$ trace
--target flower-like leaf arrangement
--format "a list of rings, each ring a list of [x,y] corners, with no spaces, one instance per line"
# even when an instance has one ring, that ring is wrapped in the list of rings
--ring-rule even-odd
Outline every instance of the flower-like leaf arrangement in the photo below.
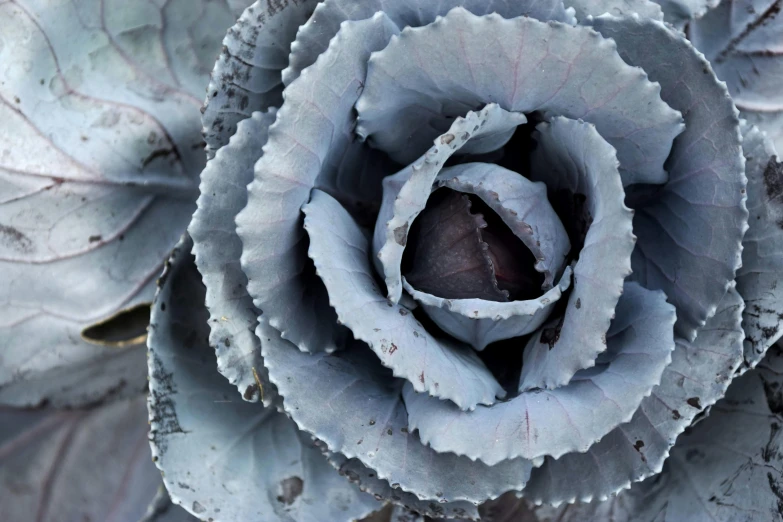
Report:
[[[192,220],[166,263],[151,310],[147,342],[149,433],[152,454],[172,501],[202,521],[348,522],[370,516],[388,503],[384,520],[465,519],[490,521],[607,520],[774,520],[783,514],[783,458],[780,348],[769,349],[783,333],[783,167],[774,148],[779,126],[780,43],[779,0],[706,2],[618,0],[258,0],[227,30],[201,109],[206,158]],[[16,184],[0,204],[8,206],[52,190],[67,193],[68,209],[44,212],[48,250],[29,240],[24,230],[0,224],[0,267],[57,279],[44,268],[92,255],[107,272],[104,300],[89,310],[132,313],[151,281],[146,275],[191,212],[201,143],[187,145],[190,133],[152,133],[138,173],[92,174],[107,165],[88,135],[64,182]],[[156,108],[191,102],[182,70],[168,79],[132,55],[149,51],[140,14],[115,39],[101,2],[100,18],[73,7],[74,20],[111,37],[88,55],[92,63],[128,62],[137,109],[107,95],[112,108],[100,106],[67,59],[50,63],[61,106],[124,132],[122,121],[157,129]],[[57,242],[53,229],[106,198],[105,184],[129,191],[91,247]],[[80,405],[111,393],[109,376],[87,393],[70,392],[81,373],[42,388],[11,371],[0,384],[0,401],[26,405],[52,400],[63,389]],[[191,25],[183,33],[162,21],[158,32],[167,65],[186,56],[178,36],[197,42],[203,20],[177,10]],[[40,304],[44,279],[23,315],[10,313],[9,332],[40,317],[55,320],[66,312]],[[1,110],[23,122],[41,122],[45,108],[16,106],[0,97]],[[22,132],[60,144],[63,125],[45,137],[23,125]],[[1,178],[30,167],[16,158]],[[108,336],[102,321],[80,333]],[[20,0],[0,5],[29,13]],[[35,214],[24,214],[24,223],[34,230]],[[16,293],[26,277],[15,275]]]

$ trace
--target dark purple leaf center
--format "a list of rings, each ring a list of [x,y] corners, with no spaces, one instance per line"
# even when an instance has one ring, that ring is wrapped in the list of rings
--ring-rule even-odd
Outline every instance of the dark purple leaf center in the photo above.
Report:
[[[403,265],[403,272],[408,282],[417,290],[448,299],[464,299],[475,298],[501,302],[534,298],[540,295],[543,276],[534,269],[535,259],[530,251],[503,222],[500,217],[478,198],[448,189],[438,189],[430,198],[426,207],[414,222],[409,235]]]

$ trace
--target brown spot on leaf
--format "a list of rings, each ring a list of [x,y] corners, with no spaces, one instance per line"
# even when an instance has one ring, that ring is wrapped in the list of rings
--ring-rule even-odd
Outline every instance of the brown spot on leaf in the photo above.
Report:
[[[293,476],[285,479],[280,482],[280,494],[277,498],[278,501],[286,505],[290,505],[294,503],[298,497],[303,493],[303,480],[297,476]]]
[[[1,243],[21,253],[29,253],[33,248],[33,244],[29,237],[17,229],[10,226],[0,225],[0,243]]]
[[[250,384],[246,389],[243,395],[244,399],[249,401],[253,399],[258,392],[259,388],[257,384]]]
[[[395,228],[394,232],[394,236],[395,242],[404,247],[407,243],[408,233],[408,229],[409,225],[407,223],[399,227]]]
[[[693,397],[686,400],[687,404],[694,408],[698,409],[702,409],[702,407],[700,403],[700,399],[697,397]]]

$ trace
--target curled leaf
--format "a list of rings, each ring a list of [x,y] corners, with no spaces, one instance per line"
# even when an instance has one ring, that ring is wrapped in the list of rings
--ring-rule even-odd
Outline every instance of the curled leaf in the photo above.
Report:
[[[225,146],[221,147],[202,173],[198,205],[188,229],[194,243],[193,252],[206,289],[206,305],[210,313],[209,323],[210,329],[209,340],[217,355],[218,370],[237,388],[244,399],[253,402],[260,400],[268,407],[274,399],[275,393],[266,376],[260,352],[260,344],[254,333],[259,313],[247,292],[247,278],[242,271],[239,261],[243,247],[236,231],[234,219],[247,202],[246,186],[253,178],[253,166],[262,154],[269,126],[275,121],[276,108],[265,112],[257,112],[238,123],[236,132]]]
[[[191,240],[186,236],[174,251],[154,302],[149,347],[150,392],[149,399],[150,439],[154,461],[164,474],[164,482],[173,500],[201,519],[247,520],[252,519],[287,522],[347,521],[365,516],[378,508],[378,503],[343,479],[329,464],[309,436],[299,431],[289,418],[275,409],[242,400],[231,385],[215,371],[215,356],[207,341],[209,315],[204,305],[205,291],[191,254]]]
[[[489,407],[479,406],[474,411],[464,412],[448,403],[416,392],[407,383],[403,394],[409,417],[409,429],[418,429],[421,439],[439,452],[451,452],[484,462],[491,466],[508,459],[520,457],[535,460],[548,455],[555,459],[572,452],[584,452],[597,440],[631,418],[641,402],[659,382],[665,367],[669,364],[674,344],[672,329],[675,317],[673,307],[667,303],[662,293],[649,291],[634,283],[628,283],[617,307],[617,315],[607,335],[608,350],[599,359],[595,367],[577,372],[569,383],[553,390],[522,391],[518,396]]]
[[[660,100],[660,87],[648,80],[644,70],[624,64],[611,40],[603,38],[589,28],[553,22],[544,23],[528,17],[506,19],[496,14],[477,16],[462,8],[455,8],[428,26],[406,29],[383,50],[374,54],[370,60],[365,88],[357,104],[358,118],[357,133],[401,163],[409,163],[425,152],[429,143],[446,129],[453,118],[488,103],[495,103],[507,111],[518,113],[540,112],[591,122],[617,151],[624,186],[634,183],[662,183],[669,179],[663,165],[671,149],[672,141],[683,129],[681,114]],[[606,89],[606,78],[612,78],[613,89]]]
[[[286,102],[278,112],[276,123],[269,128],[269,137],[262,156],[255,166],[255,178],[248,188],[248,205],[236,216],[237,232],[243,244],[242,268],[248,278],[248,292],[269,323],[280,330],[284,337],[306,351],[334,351],[344,342],[347,332],[336,323],[336,316],[329,306],[326,291],[307,259],[307,237],[302,227],[301,207],[308,201],[312,189],[321,180],[333,179],[334,171],[350,170],[373,153],[360,143],[354,142],[351,130],[355,120],[353,111],[371,52],[384,47],[397,29],[382,12],[370,19],[346,23],[329,48],[307,72],[286,88]],[[348,165],[341,162],[347,155],[354,159]],[[353,147],[361,147],[358,154],[351,154]]]
[[[540,123],[534,136],[538,145],[532,156],[531,179],[546,182],[550,200],[558,207],[568,209],[561,214],[570,215],[569,224],[582,227],[572,233],[572,244],[578,249],[578,260],[574,267],[574,283],[561,323],[551,335],[544,329],[539,329],[525,351],[520,387],[524,390],[539,388],[554,389],[568,382],[577,371],[593,366],[596,356],[606,349],[606,334],[622,291],[625,278],[630,274],[631,256],[635,240],[631,223],[632,213],[624,204],[624,192],[614,149],[600,135],[594,125],[557,116],[549,123]]]
[[[369,257],[369,240],[344,208],[328,194],[316,190],[303,210],[305,214],[305,228],[310,238],[310,256],[313,260],[318,274],[328,290],[330,304],[334,307],[339,321],[350,329],[356,339],[364,341],[388,368],[392,369],[394,375],[409,380],[416,389],[452,401],[463,409],[472,409],[478,404],[492,404],[497,396],[503,396],[505,392],[473,350],[453,340],[437,338],[419,323],[407,308],[387,301],[375,280]]]

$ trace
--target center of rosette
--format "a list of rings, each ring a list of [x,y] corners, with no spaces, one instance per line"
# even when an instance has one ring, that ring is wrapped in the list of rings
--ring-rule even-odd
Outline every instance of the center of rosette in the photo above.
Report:
[[[543,275],[534,269],[535,259],[531,251],[514,234],[498,215],[478,198],[445,187],[434,192],[411,228],[403,261],[403,273],[407,281],[416,289],[446,299],[481,299],[500,302],[531,299],[540,295],[544,279]]]

